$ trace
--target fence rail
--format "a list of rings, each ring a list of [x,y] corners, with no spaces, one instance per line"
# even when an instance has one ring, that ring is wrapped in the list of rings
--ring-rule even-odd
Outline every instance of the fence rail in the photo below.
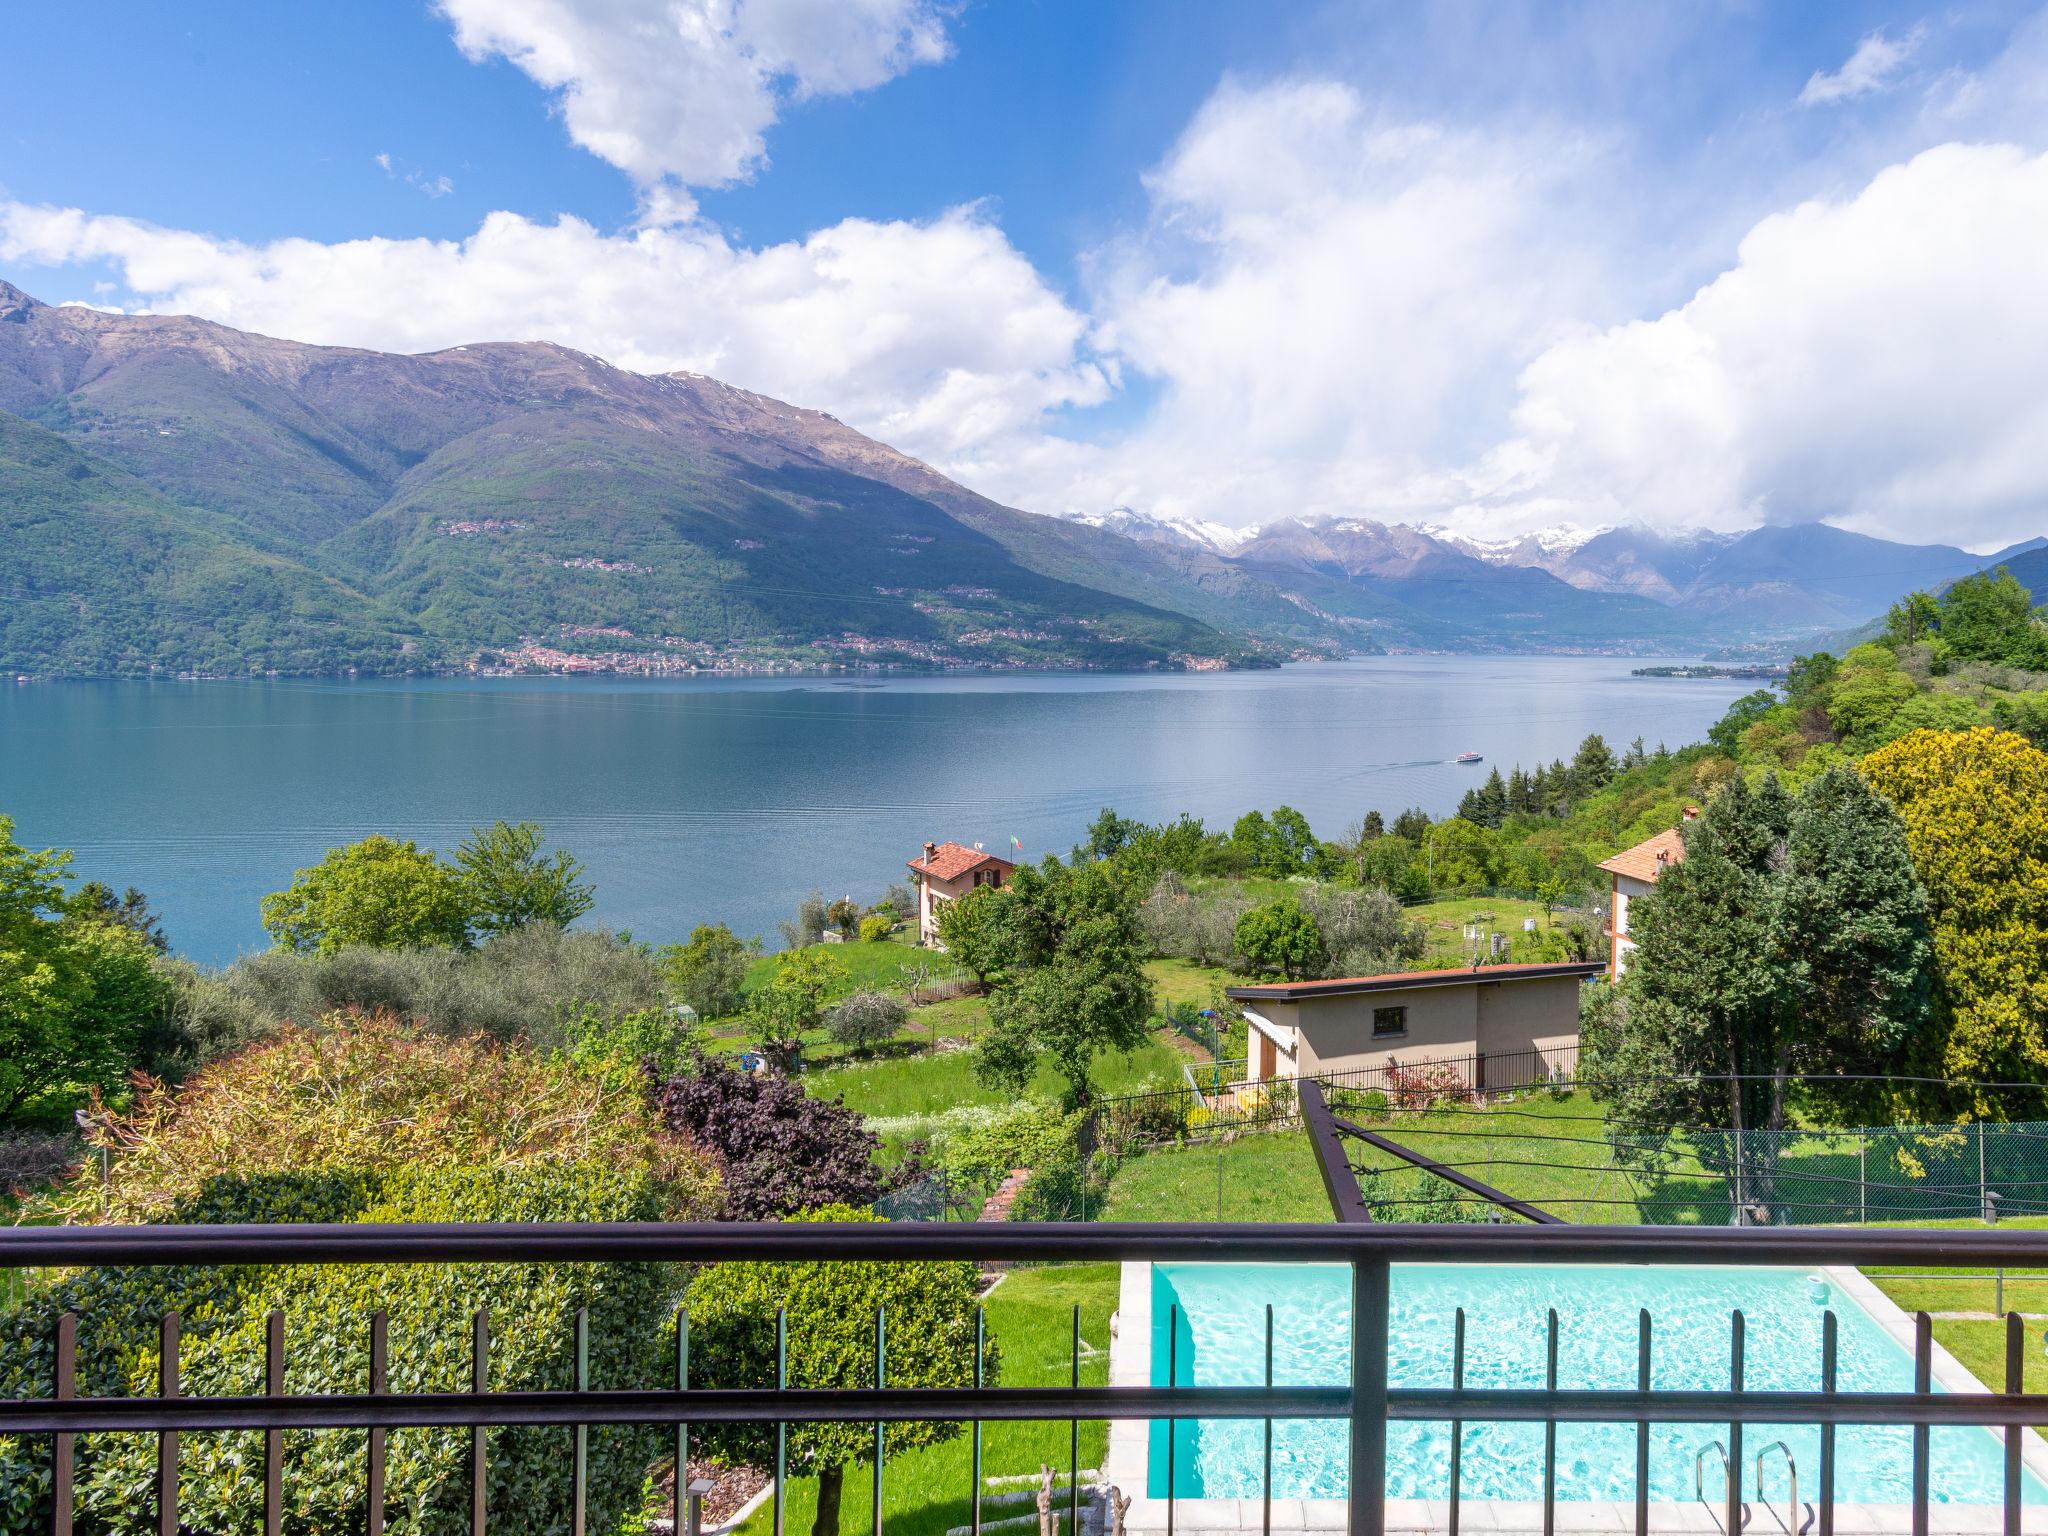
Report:
[[[268,1328],[264,1393],[245,1396],[184,1396],[178,1390],[179,1322],[163,1319],[164,1364],[155,1395],[81,1399],[76,1393],[78,1318],[60,1318],[48,1396],[0,1400],[0,1435],[50,1437],[55,1491],[44,1528],[63,1536],[72,1531],[76,1437],[128,1430],[158,1436],[157,1528],[178,1532],[180,1435],[264,1430],[264,1529],[280,1530],[284,1430],[470,1427],[473,1536],[486,1536],[488,1427],[557,1426],[572,1435],[573,1533],[583,1536],[584,1434],[591,1425],[906,1421],[1344,1418],[1350,1424],[1348,1519],[1353,1536],[1384,1536],[1386,1427],[1397,1421],[1604,1423],[1726,1423],[1733,1448],[1747,1423],[1896,1424],[1914,1427],[1912,1531],[1929,1536],[1928,1432],[1932,1426],[1977,1425],[2004,1430],[2004,1530],[2018,1536],[2021,1510],[2020,1425],[2048,1425],[2048,1397],[2021,1392],[2019,1319],[2008,1319],[2005,1390],[1984,1395],[1932,1392],[1930,1320],[1918,1316],[1913,1392],[1835,1392],[1830,1347],[1820,1391],[1759,1391],[1743,1387],[1743,1317],[1731,1318],[1731,1391],[1651,1390],[1649,1314],[1643,1320],[1637,1389],[1559,1389],[1554,1368],[1542,1389],[1443,1387],[1389,1386],[1389,1266],[1395,1262],[1914,1265],[1929,1267],[2048,1264],[2048,1233],[2005,1230],[1739,1230],[1708,1233],[1671,1228],[1256,1225],[937,1226],[865,1224],[620,1224],[70,1228],[0,1230],[0,1266],[559,1263],[757,1260],[1263,1260],[1351,1265],[1349,1381],[1334,1387],[1078,1386],[1010,1388],[693,1388],[687,1370],[688,1317],[676,1318],[678,1372],[673,1386],[591,1390],[584,1361],[587,1315],[574,1317],[575,1390],[487,1391],[488,1323],[477,1321],[475,1391],[387,1394],[376,1365],[369,1394],[293,1394],[285,1391],[287,1338],[275,1313]],[[1831,1460],[1823,1456],[1818,1530],[1830,1536],[1835,1518]],[[365,1488],[384,1488],[383,1438],[369,1435]],[[1649,1493],[1639,1447],[1635,1529],[1647,1532]],[[1740,1478],[1728,1478],[1726,1531],[1743,1525]],[[1546,1530],[1554,1512],[1555,1435],[1546,1436]],[[383,1314],[371,1320],[372,1360],[382,1360]],[[776,1530],[782,1529],[784,1467],[778,1460]],[[678,1446],[677,1500],[682,1501],[687,1445]],[[874,1380],[884,1380],[882,1330],[878,1324]],[[381,1530],[383,1509],[371,1505],[365,1528]],[[1551,1313],[1549,1347],[1555,1362],[1559,1322]],[[1168,1479],[1168,1530],[1176,1496]]]

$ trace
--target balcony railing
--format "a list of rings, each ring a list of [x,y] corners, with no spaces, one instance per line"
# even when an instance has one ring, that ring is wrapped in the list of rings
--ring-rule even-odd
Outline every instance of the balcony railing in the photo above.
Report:
[[[1929,1429],[1977,1425],[2004,1431],[2004,1531],[2021,1531],[2021,1426],[2048,1425],[2048,1397],[2021,1391],[2022,1327],[2008,1318],[2004,1382],[1988,1394],[1934,1393],[1929,1318],[1917,1317],[1913,1391],[1837,1392],[1830,1326],[1819,1391],[1760,1391],[1744,1387],[1742,1317],[1732,1320],[1730,1391],[1651,1390],[1648,1370],[1650,1321],[1645,1313],[1637,1388],[1570,1390],[1556,1386],[1557,1322],[1550,1318],[1548,1386],[1532,1390],[1464,1387],[1389,1387],[1389,1268],[1394,1263],[1718,1265],[2048,1266],[2048,1232],[2003,1230],[1825,1230],[1345,1225],[557,1225],[19,1228],[0,1231],[0,1267],[288,1264],[381,1265],[413,1264],[893,1260],[1258,1262],[1350,1264],[1353,1329],[1349,1383],[1337,1386],[1191,1386],[697,1389],[683,1377],[667,1388],[483,1391],[489,1335],[477,1328],[478,1391],[400,1394],[381,1391],[381,1337],[372,1348],[371,1393],[297,1396],[284,1391],[286,1340],[274,1319],[268,1335],[264,1393],[229,1397],[183,1396],[170,1363],[154,1396],[78,1398],[75,1318],[62,1319],[49,1396],[0,1401],[0,1434],[53,1437],[56,1496],[48,1529],[72,1531],[75,1437],[127,1431],[159,1437],[159,1530],[178,1532],[179,1436],[233,1430],[265,1430],[265,1531],[280,1530],[283,1430],[454,1427],[472,1428],[472,1536],[491,1529],[484,1494],[488,1427],[560,1426],[581,1514],[584,1432],[589,1426],[808,1422],[1348,1419],[1348,1528],[1356,1536],[1382,1536],[1387,1524],[1385,1448],[1390,1421],[1608,1423],[1636,1426],[1635,1530],[1649,1530],[1648,1427],[1651,1423],[1725,1423],[1729,1467],[1739,1469],[1745,1424],[1819,1424],[1823,1444],[1814,1496],[1818,1536],[1835,1532],[1833,1437],[1837,1425],[1909,1425],[1913,1433],[1911,1531],[1929,1533]],[[383,1435],[368,1436],[366,1531],[380,1530]],[[1728,1475],[1723,1531],[1740,1533],[1744,1520],[1739,1472]],[[1546,1436],[1544,1530],[1555,1522],[1555,1433]],[[177,1320],[163,1321],[166,1361],[176,1362]],[[1461,1498],[1454,1478],[1449,1511],[1456,1532]]]

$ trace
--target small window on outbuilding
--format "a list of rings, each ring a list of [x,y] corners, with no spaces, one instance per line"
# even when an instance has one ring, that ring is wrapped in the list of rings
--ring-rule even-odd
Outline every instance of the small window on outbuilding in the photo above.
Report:
[[[1405,1006],[1376,1007],[1373,1011],[1373,1033],[1375,1037],[1403,1035],[1407,1032],[1407,1010]]]

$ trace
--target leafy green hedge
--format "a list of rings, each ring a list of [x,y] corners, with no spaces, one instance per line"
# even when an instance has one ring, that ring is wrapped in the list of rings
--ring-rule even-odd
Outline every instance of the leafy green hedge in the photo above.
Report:
[[[589,1308],[591,1385],[597,1388],[661,1385],[666,1355],[663,1323],[679,1300],[679,1276],[666,1266],[505,1264],[104,1269],[68,1275],[40,1288],[0,1319],[0,1396],[50,1396],[56,1319],[67,1309],[78,1314],[81,1395],[150,1394],[159,1372],[158,1321],[167,1309],[182,1314],[182,1387],[190,1396],[261,1392],[266,1314],[279,1307],[285,1318],[287,1392],[328,1394],[367,1391],[370,1318],[380,1308],[389,1315],[389,1388],[396,1393],[468,1390],[471,1319],[480,1307],[490,1316],[492,1390],[536,1390],[571,1386],[574,1312]],[[499,1169],[411,1168],[375,1174],[332,1172],[215,1179],[173,1217],[184,1222],[308,1222],[634,1221],[660,1219],[660,1201],[648,1177],[581,1163]],[[458,1536],[468,1528],[468,1430],[393,1430],[387,1440],[386,1528],[394,1536]],[[488,1490],[494,1527],[547,1536],[569,1530],[569,1429],[516,1427],[490,1433]],[[285,1529],[312,1536],[363,1529],[367,1435],[361,1431],[307,1431],[284,1436]],[[262,1436],[255,1432],[184,1436],[181,1516],[190,1529],[232,1536],[261,1531]],[[154,1437],[110,1434],[77,1441],[81,1536],[154,1532]],[[590,1529],[628,1530],[649,1465],[661,1454],[660,1430],[594,1427],[590,1433]],[[50,1496],[49,1440],[0,1437],[0,1530],[46,1529]]]

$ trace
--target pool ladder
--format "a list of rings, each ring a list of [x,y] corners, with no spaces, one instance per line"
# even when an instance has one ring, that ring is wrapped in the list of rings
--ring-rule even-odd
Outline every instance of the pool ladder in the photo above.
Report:
[[[1771,1508],[1764,1496],[1764,1468],[1766,1458],[1774,1451],[1783,1457],[1790,1482],[1790,1511],[1796,1526],[1772,1511],[1787,1536],[1802,1536],[1812,1525],[1813,1517],[1800,1502],[1797,1465],[1789,1447],[1782,1439],[1766,1444],[1757,1453],[1754,1465],[1758,1504]],[[1705,1467],[1709,1456],[1717,1457],[1721,1464],[1725,1485],[1734,1472],[1729,1463],[1726,1446],[1720,1440],[1709,1440],[1698,1449],[1695,1459],[1695,1493],[1699,1502],[1706,1504],[1704,1489]],[[1743,1521],[1745,1528],[1751,1515],[1750,1505],[1743,1503]]]

